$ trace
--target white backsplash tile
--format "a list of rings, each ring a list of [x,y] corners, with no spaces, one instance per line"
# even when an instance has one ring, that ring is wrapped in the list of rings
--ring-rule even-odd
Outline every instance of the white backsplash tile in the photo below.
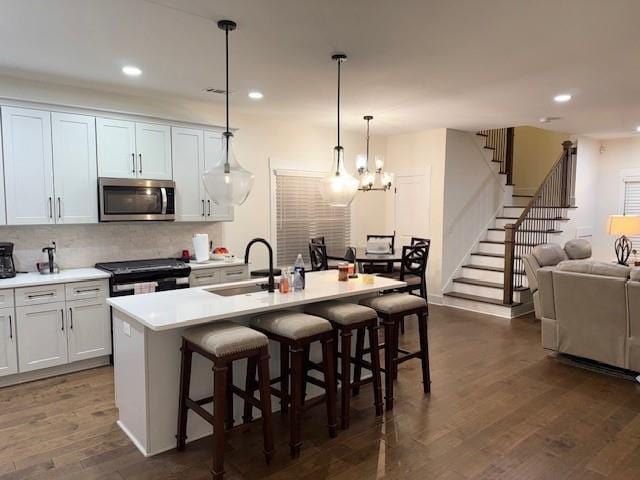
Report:
[[[57,246],[56,261],[62,269],[87,267],[92,266],[97,262],[169,257],[179,257],[184,248],[193,253],[192,236],[196,233],[207,233],[215,245],[221,245],[223,240],[223,224],[217,223],[151,222],[147,223],[113,223],[78,225],[14,226],[0,226],[0,242],[13,242],[16,267],[19,271],[36,271],[36,262],[45,260],[46,256],[41,249],[54,240]]]

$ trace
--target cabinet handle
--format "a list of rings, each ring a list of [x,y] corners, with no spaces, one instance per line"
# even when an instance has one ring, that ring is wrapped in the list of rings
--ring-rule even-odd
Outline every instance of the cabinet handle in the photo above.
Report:
[[[70,329],[73,329],[73,312],[72,307],[69,307],[69,311],[70,325]]]
[[[30,299],[46,297],[50,297],[54,296],[54,292],[47,292],[49,293],[39,294],[30,294],[26,296]]]
[[[131,154],[132,158],[132,172],[134,175],[136,171],[135,158],[135,153],[133,153]]]
[[[49,207],[49,218],[53,218],[52,205],[52,198],[50,197],[48,197]]]
[[[143,154],[139,153],[139,172],[141,175],[143,170],[142,163],[142,155]]]
[[[201,200],[202,204],[202,215],[204,218],[205,214],[205,200],[203,200],[205,199]]]
[[[12,327],[12,317],[13,316],[9,315],[9,334],[10,332],[9,338],[11,339],[13,338]]]
[[[97,292],[101,289],[97,288],[89,288],[87,289],[80,289],[76,290],[76,293],[81,294],[79,293]]]
[[[61,216],[61,198],[59,197],[57,197],[58,207],[58,217],[60,220]]]
[[[63,331],[65,330],[64,325],[64,311],[65,310],[61,309],[61,330]]]
[[[207,200],[208,209],[208,213],[207,216],[211,216],[211,201],[209,200]]]

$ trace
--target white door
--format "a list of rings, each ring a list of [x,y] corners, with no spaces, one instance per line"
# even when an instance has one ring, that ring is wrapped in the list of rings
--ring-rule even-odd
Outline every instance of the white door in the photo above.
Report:
[[[98,223],[97,194],[97,175],[95,118],[88,116],[52,112],[52,121],[53,155],[54,174],[56,223]]]
[[[19,369],[20,373],[60,365],[67,363],[67,342],[65,306],[64,301],[47,304],[21,307],[16,307],[16,326],[18,342],[18,349]]]
[[[2,127],[5,177],[7,224],[41,224],[54,223],[54,203],[51,128],[51,113],[46,111],[7,107],[2,107]]]
[[[98,176],[102,177],[125,178],[136,178],[138,169],[137,170],[135,132],[135,123],[126,121],[103,118],[96,118],[97,150]]]
[[[170,126],[151,124],[136,123],[136,127],[137,171],[138,178],[148,179],[171,180],[172,176],[171,151],[171,131]]]
[[[14,309],[10,308],[0,310],[0,376],[10,375],[18,372],[16,327]]]
[[[111,333],[109,309],[103,297],[97,299],[77,300],[67,302],[67,318],[68,356],[70,362],[111,354]]]
[[[204,167],[204,143],[202,130],[172,127],[172,155],[174,171],[174,180],[176,184],[175,197],[177,221],[204,221],[206,213],[206,201],[204,189],[200,177]]]
[[[202,173],[222,161],[222,134],[219,132],[204,131],[205,140],[204,149],[205,155],[204,170]],[[211,199],[206,193],[204,185],[201,180],[200,184],[205,195],[206,205],[206,217],[207,221],[233,221],[234,217],[234,207],[223,207],[215,205]]]
[[[396,245],[409,245],[411,236],[424,237],[429,237],[430,205],[427,179],[425,175],[395,175],[394,213],[395,223]]]

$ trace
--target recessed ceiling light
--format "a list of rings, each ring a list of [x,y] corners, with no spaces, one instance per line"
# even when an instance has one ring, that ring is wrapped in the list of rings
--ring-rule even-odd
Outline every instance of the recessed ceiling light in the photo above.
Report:
[[[256,100],[262,99],[264,95],[261,92],[257,91],[252,91],[248,93],[249,98]]]
[[[122,72],[127,75],[130,76],[140,76],[142,73],[142,71],[139,67],[129,65],[127,66],[122,67]]]
[[[569,101],[573,97],[569,94],[560,94],[553,97],[554,101],[558,103],[564,103]]]
[[[562,117],[556,116],[549,116],[547,117],[542,117],[538,120],[542,123],[550,123],[550,122],[562,119]]]
[[[636,128],[636,132],[639,132],[640,134],[640,126],[637,126]]]

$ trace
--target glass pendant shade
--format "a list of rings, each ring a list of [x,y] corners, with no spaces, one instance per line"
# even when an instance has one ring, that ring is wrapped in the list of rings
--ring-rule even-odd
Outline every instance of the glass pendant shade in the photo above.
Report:
[[[334,148],[334,160],[332,168],[329,174],[322,178],[320,186],[321,194],[325,202],[334,207],[345,207],[350,204],[358,190],[359,185],[359,181],[348,173],[344,166],[344,153],[343,148],[338,146]]]
[[[243,204],[247,198],[252,188],[254,181],[254,175],[242,167],[238,162],[233,151],[229,138],[223,140],[223,144],[219,161],[211,168],[205,171],[202,177],[203,183],[209,196],[214,203],[219,206],[231,206]]]
[[[365,172],[367,168],[367,155],[363,154],[358,154],[356,157],[356,167],[357,171],[361,174]]]

